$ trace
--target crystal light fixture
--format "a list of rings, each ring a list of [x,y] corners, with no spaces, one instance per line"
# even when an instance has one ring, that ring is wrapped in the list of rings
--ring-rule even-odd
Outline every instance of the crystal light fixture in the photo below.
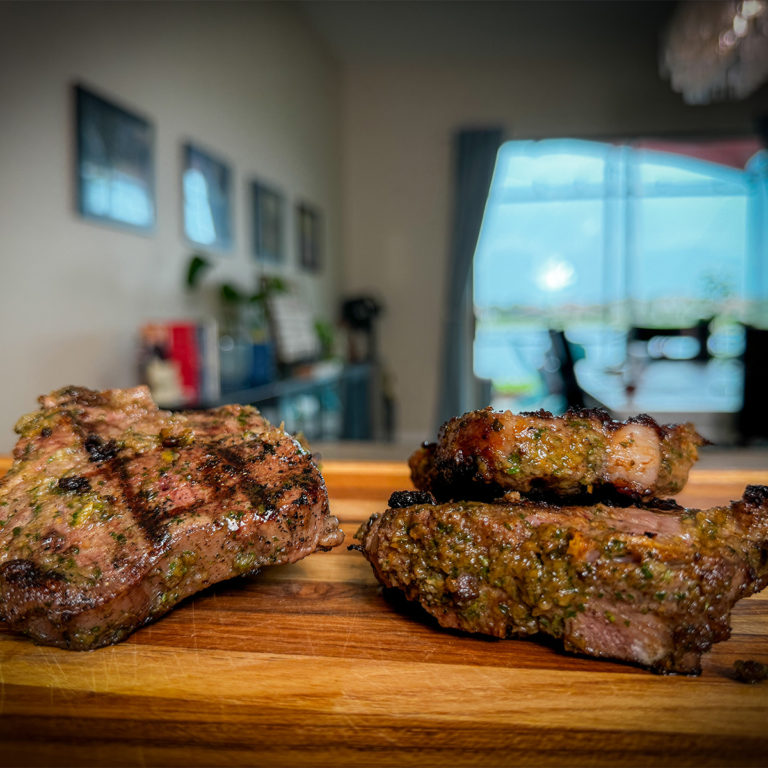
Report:
[[[660,68],[662,75],[670,79],[673,90],[682,94],[684,100],[690,104],[705,104],[713,101],[744,98],[768,80],[768,0],[715,0],[686,0],[678,5],[662,41]]]

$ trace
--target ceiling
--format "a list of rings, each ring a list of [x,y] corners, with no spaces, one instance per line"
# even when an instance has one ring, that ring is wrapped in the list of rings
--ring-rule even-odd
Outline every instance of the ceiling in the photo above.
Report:
[[[659,36],[676,3],[669,0],[571,0],[495,0],[302,0],[299,4],[308,20],[342,64],[349,66],[370,59],[432,59],[513,58],[594,57],[642,50],[656,58]]]

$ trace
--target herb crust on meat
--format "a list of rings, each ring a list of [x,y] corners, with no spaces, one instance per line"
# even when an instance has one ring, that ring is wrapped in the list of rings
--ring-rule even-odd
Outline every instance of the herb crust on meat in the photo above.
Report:
[[[593,409],[570,411],[559,417],[545,411],[517,414],[486,408],[449,420],[440,430],[437,442],[424,444],[409,459],[413,482],[418,489],[431,491],[438,499],[493,498],[510,489],[524,493],[541,492],[563,497],[607,492],[645,498],[675,494],[684,487],[691,467],[698,457],[698,447],[705,442],[691,424],[660,425],[649,416],[642,415],[622,423],[612,420],[605,411]]]
[[[362,551],[382,585],[402,589],[408,599],[418,601],[442,626],[500,637],[529,636],[541,633],[562,639],[566,650],[638,663],[659,672],[699,673],[701,654],[730,635],[729,613],[735,601],[768,586],[768,487],[750,486],[740,501],[706,510],[683,509],[673,505],[617,507],[600,504],[588,507],[560,506],[524,500],[505,503],[462,502],[412,505],[373,515],[358,531]]]

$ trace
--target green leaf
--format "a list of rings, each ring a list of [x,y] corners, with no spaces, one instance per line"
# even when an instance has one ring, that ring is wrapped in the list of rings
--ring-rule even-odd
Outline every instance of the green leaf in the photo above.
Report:
[[[265,282],[264,289],[268,295],[275,293],[283,293],[287,292],[287,285],[282,277],[273,276],[265,278]]]
[[[260,288],[257,292],[251,295],[248,300],[253,303],[265,303],[272,295],[287,292],[288,288],[283,278],[275,276],[266,276],[262,278]]]
[[[189,262],[187,271],[186,282],[187,288],[190,289],[197,287],[203,274],[211,268],[210,262],[202,256],[194,253]]]
[[[230,304],[235,304],[243,301],[243,297],[239,290],[229,283],[225,283],[220,286],[220,297],[223,302]]]

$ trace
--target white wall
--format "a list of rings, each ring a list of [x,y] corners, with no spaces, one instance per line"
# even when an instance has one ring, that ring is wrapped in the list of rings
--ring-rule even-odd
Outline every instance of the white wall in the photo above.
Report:
[[[290,208],[298,197],[316,203],[325,215],[325,269],[319,277],[300,274],[293,264],[286,271],[317,316],[334,317],[340,280],[340,86],[337,65],[294,8],[280,4],[224,3],[0,3],[0,399],[0,452],[9,451],[15,439],[10,429],[18,416],[34,408],[36,396],[69,383],[101,388],[135,385],[135,332],[146,319],[186,316],[199,310],[181,291],[183,268],[193,248],[182,238],[180,188],[180,143],[190,138],[227,159],[235,170],[235,251],[219,260],[218,273],[251,285],[257,268],[249,261],[250,227],[247,218],[246,178],[253,174],[282,188]],[[78,79],[152,119],[156,130],[157,228],[151,236],[84,221],[74,212],[73,145],[70,85]],[[287,220],[289,258],[295,262],[295,228],[292,216]]]
[[[388,308],[381,322],[381,354],[395,376],[399,439],[413,443],[434,437],[437,399],[440,383],[441,337],[451,225],[452,136],[459,127],[503,126],[508,138],[640,136],[674,132],[748,131],[759,102],[688,108],[657,74],[655,40],[628,42],[606,37],[607,44],[579,50],[579,32],[571,36],[569,46],[537,50],[536,41],[546,42],[546,30],[533,29],[524,40],[525,53],[463,60],[457,54],[439,58],[362,55],[344,70],[344,219],[345,287],[350,291],[373,291],[381,295]],[[762,112],[767,111],[763,91]]]

